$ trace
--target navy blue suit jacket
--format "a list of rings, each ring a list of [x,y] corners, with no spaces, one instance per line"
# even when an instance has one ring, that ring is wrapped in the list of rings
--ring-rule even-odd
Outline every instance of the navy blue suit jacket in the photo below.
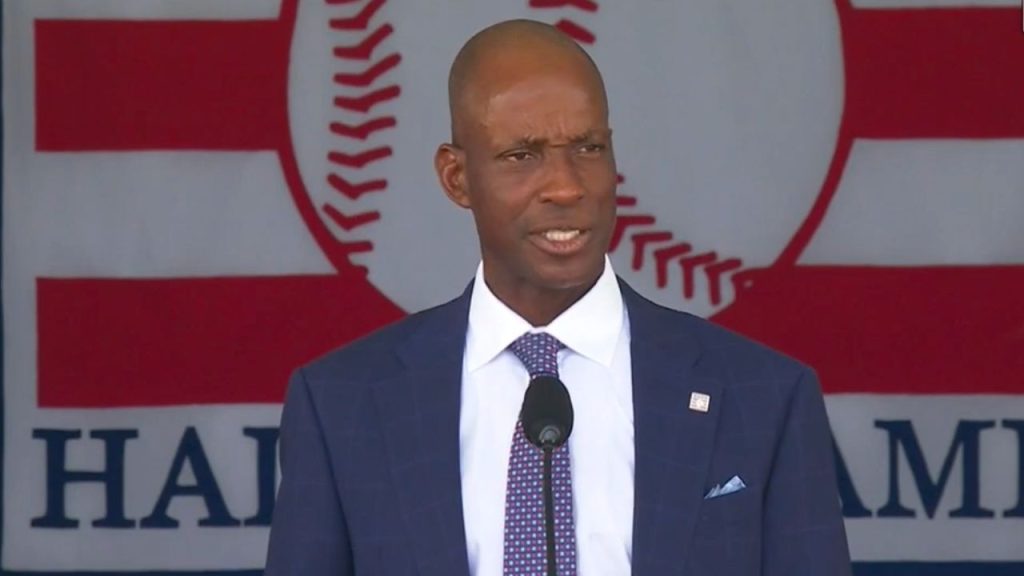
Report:
[[[816,376],[801,364],[696,317],[652,304],[621,282],[630,321],[635,433],[635,494],[632,561],[634,575],[685,575],[844,576],[851,572],[838,499],[829,428]],[[280,442],[282,475],[270,539],[266,574],[305,576],[387,575],[468,576],[460,482],[459,419],[462,364],[470,296],[469,289],[458,300],[414,315],[297,370],[291,381],[282,418]],[[706,492],[737,474],[748,487],[738,492],[705,501]],[[687,409],[692,391],[710,395],[710,410],[704,413]]]

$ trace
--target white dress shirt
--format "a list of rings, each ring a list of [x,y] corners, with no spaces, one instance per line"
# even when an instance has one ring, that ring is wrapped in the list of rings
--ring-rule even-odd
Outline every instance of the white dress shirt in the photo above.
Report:
[[[503,569],[504,520],[507,473],[513,434],[529,378],[525,366],[506,348],[524,332],[548,332],[567,346],[558,355],[559,374],[571,396],[575,413],[574,428],[569,439],[577,548],[577,563],[579,576],[620,575],[630,573],[634,487],[634,433],[628,317],[614,273],[606,257],[604,272],[593,288],[546,327],[535,328],[499,300],[485,284],[483,266],[478,267],[471,297],[461,393],[460,440],[462,497],[470,571],[473,576],[501,576]]]

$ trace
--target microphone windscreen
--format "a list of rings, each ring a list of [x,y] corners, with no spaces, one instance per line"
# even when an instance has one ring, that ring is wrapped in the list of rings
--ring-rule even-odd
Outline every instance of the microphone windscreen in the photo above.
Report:
[[[531,379],[525,394],[520,416],[527,439],[538,448],[554,448],[562,445],[568,438],[572,431],[574,415],[571,399],[565,385],[556,376],[542,375]]]

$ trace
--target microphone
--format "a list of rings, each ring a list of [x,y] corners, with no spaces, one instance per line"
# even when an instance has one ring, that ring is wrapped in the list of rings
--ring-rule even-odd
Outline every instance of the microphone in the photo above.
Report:
[[[563,445],[568,439],[573,427],[574,414],[571,399],[567,390],[561,380],[552,375],[542,375],[532,378],[525,394],[520,416],[525,436],[531,444],[543,451],[543,499],[544,507],[547,556],[547,576],[556,576],[557,571],[556,564],[554,507],[552,483],[552,454],[555,449]]]
[[[526,391],[520,415],[526,437],[535,447],[549,451],[561,446],[568,439],[573,427],[574,414],[571,399],[565,386],[557,377],[550,375],[540,375],[531,379]]]

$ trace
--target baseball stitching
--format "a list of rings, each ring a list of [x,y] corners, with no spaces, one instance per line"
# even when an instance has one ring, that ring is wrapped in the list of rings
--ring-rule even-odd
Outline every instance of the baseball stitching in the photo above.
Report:
[[[370,31],[370,22],[387,0],[368,0],[354,16],[330,18],[328,25],[332,31],[364,33],[362,40],[353,45],[333,46],[332,57],[340,63],[355,64],[362,68],[359,72],[339,71],[332,76],[333,84],[339,89],[333,100],[334,108],[365,117],[364,121],[351,124],[335,121],[330,122],[329,129],[336,142],[337,149],[330,150],[327,157],[332,167],[326,178],[327,184],[337,193],[353,201],[358,201],[363,195],[382,192],[388,188],[387,179],[358,180],[358,171],[374,163],[386,160],[394,154],[391,146],[365,147],[370,136],[380,131],[396,128],[398,122],[394,116],[373,114],[375,107],[400,97],[401,86],[387,83],[386,76],[400,64],[402,58],[398,52],[392,52],[381,58],[374,60],[373,56],[380,46],[394,34],[394,27],[389,23],[384,23]],[[345,212],[335,204],[324,202],[320,208],[328,218],[347,233],[380,220],[380,211]],[[373,243],[369,240],[344,241],[331,234],[338,247],[347,257],[355,253],[365,253],[373,250]],[[324,0],[328,6],[353,5],[364,0]]]
[[[697,296],[696,283],[698,275],[703,274],[707,281],[710,304],[717,308],[724,303],[723,283],[731,278],[737,291],[740,287],[742,276],[735,276],[743,270],[743,260],[732,257],[721,257],[714,251],[700,251],[689,243],[675,239],[671,231],[659,227],[656,216],[640,210],[637,196],[625,195],[621,192],[625,177],[619,174],[619,192],[616,199],[618,212],[609,252],[615,252],[624,245],[627,237],[632,245],[631,269],[640,271],[653,260],[653,268],[657,287],[662,290],[668,285],[670,268],[673,264],[679,267],[682,277],[682,298],[690,302]],[[529,0],[529,7],[543,10],[564,9],[577,11],[567,13],[553,25],[582,44],[594,44],[597,36],[586,27],[571,18],[578,11],[593,13],[600,8],[594,0]]]

